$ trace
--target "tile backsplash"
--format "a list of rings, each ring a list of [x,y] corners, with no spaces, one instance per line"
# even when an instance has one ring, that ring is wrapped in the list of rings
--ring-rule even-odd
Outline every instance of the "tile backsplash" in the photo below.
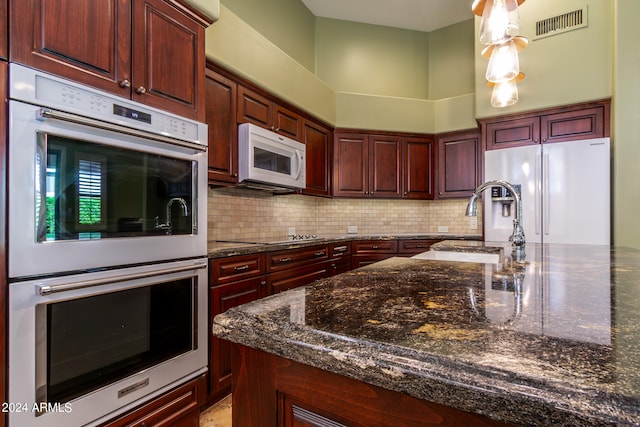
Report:
[[[208,196],[208,240],[259,239],[268,239],[279,240],[286,239],[289,227],[295,228],[296,233],[322,236],[348,233],[349,226],[356,226],[358,234],[413,233],[439,233],[439,226],[447,226],[449,233],[464,234],[480,234],[482,219],[479,212],[477,229],[470,229],[470,219],[464,216],[467,199],[441,200],[434,201],[420,200],[333,199],[298,195],[286,195],[274,196],[263,192],[237,188],[209,189]]]

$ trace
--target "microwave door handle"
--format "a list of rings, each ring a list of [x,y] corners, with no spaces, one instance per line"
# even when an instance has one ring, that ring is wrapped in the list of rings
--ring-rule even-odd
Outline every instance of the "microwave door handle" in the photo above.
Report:
[[[296,155],[298,160],[298,170],[295,179],[299,179],[300,176],[302,171],[302,164],[303,158],[300,152],[300,150],[295,150]]]

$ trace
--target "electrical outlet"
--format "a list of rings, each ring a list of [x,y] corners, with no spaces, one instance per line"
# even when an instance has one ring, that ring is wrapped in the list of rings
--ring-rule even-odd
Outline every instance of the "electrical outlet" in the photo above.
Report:
[[[348,226],[348,228],[347,232],[350,234],[356,234],[358,230],[357,231],[357,226]]]
[[[292,236],[296,234],[296,230],[295,227],[288,227],[288,231],[287,234],[288,236]]]
[[[469,225],[470,229],[475,230],[478,228],[478,223],[476,215],[471,217],[469,217]]]
[[[438,226],[438,232],[445,233],[449,232],[448,231],[448,226]]]

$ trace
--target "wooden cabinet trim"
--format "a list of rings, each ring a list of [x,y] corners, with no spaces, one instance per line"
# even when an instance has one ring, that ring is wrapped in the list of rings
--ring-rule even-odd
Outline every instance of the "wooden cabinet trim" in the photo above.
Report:
[[[265,253],[259,253],[257,254],[242,255],[225,258],[214,259],[210,261],[210,279],[213,286],[265,274],[266,270]]]
[[[328,249],[327,245],[318,245],[309,247],[296,249],[291,249],[269,253],[268,254],[268,271],[271,272],[287,269],[303,265],[315,263],[328,259]]]

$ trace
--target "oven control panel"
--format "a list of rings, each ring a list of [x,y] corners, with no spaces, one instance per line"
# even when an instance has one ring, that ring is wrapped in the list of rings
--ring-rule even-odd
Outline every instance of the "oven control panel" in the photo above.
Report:
[[[205,145],[207,144],[207,130],[204,124],[166,112],[86,86],[16,64],[10,64],[11,70],[10,98],[16,100],[23,101],[60,111],[67,112],[104,121],[141,129],[158,134]]]

